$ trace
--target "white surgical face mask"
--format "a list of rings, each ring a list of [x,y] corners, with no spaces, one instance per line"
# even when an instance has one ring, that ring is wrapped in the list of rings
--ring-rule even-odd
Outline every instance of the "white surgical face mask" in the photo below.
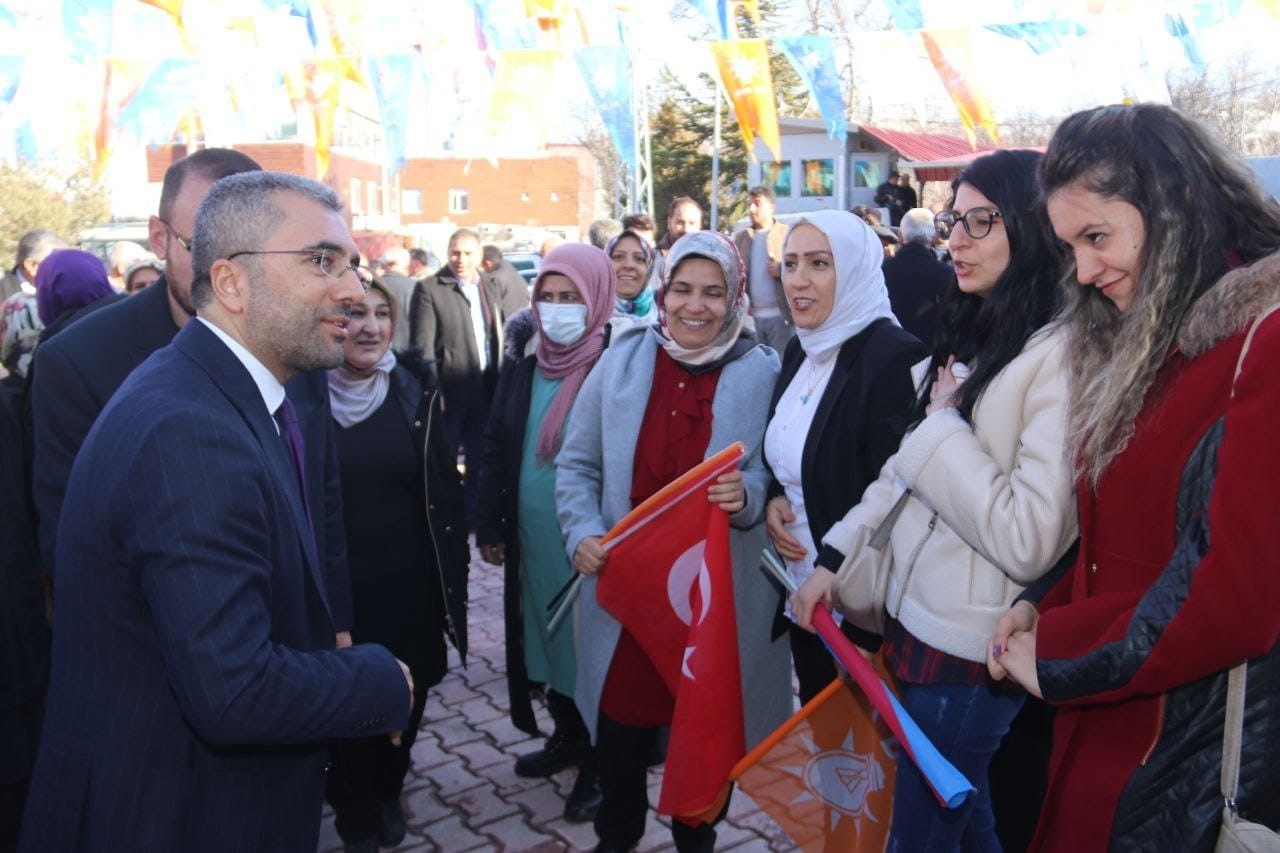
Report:
[[[561,304],[538,302],[536,306],[541,323],[542,331],[550,341],[562,345],[569,345],[581,339],[586,333],[587,306],[580,304]]]

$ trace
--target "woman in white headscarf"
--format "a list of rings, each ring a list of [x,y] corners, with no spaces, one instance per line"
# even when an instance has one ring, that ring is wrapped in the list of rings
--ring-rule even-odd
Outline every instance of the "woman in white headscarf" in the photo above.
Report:
[[[895,322],[881,269],[883,255],[879,238],[861,219],[846,211],[821,211],[807,214],[789,231],[783,253],[782,285],[796,326],[796,337],[786,348],[781,372],[773,392],[764,450],[772,475],[766,512],[767,533],[798,584],[812,574],[822,537],[858,500],[900,442],[915,396],[910,367],[928,356],[927,349]],[[790,640],[802,701],[807,702],[836,676],[831,657],[814,634],[789,624]],[[875,645],[875,636],[847,626],[845,632],[864,645]]]

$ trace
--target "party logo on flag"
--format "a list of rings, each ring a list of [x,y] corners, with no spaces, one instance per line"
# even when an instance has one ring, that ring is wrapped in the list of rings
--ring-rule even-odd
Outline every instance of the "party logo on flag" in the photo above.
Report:
[[[865,697],[837,679],[740,762],[731,774],[749,796],[789,834],[802,850],[882,851],[889,831],[898,748],[896,739]]]
[[[774,92],[766,42],[762,39],[716,41],[709,43],[722,83],[731,103],[747,148],[753,159],[757,159],[753,141],[757,134],[776,160],[781,149]]]
[[[813,754],[803,771],[803,777],[810,795],[819,798],[830,809],[853,818],[868,817],[874,820],[869,801],[870,795],[884,789],[885,772],[873,754],[854,752],[852,731],[840,749],[818,752],[815,744],[806,739],[805,744]]]

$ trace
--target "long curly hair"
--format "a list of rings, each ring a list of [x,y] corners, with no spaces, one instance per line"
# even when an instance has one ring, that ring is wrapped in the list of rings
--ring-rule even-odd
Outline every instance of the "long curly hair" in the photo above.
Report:
[[[1070,186],[1133,205],[1141,215],[1145,231],[1132,305],[1123,313],[1096,288],[1079,286],[1075,261],[1068,254],[1063,265],[1064,317],[1072,328],[1069,439],[1079,475],[1095,487],[1102,473],[1133,437],[1135,420],[1172,349],[1179,330],[1195,302],[1234,265],[1250,263],[1280,249],[1280,208],[1264,198],[1250,171],[1195,122],[1165,105],[1144,104],[1095,108],[1069,116],[1057,127],[1039,167],[1043,198]]]
[[[1048,240],[1046,224],[1036,182],[1036,170],[1041,154],[1028,150],[1000,150],[974,160],[953,180],[950,207],[961,184],[969,184],[992,202],[1001,213],[1010,251],[1009,263],[986,296],[963,293],[954,279],[941,297],[939,329],[933,344],[932,358],[913,411],[912,422],[923,420],[938,369],[953,355],[973,370],[960,387],[957,410],[970,422],[973,408],[988,384],[1022,351],[1030,337],[1052,319],[1060,307],[1058,258]]]

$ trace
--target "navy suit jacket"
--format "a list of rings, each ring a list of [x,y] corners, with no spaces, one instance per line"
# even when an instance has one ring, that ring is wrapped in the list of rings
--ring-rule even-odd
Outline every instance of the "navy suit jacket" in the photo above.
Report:
[[[380,645],[362,645],[337,652],[322,567],[314,551],[289,455],[253,379],[234,355],[204,324],[192,322],[131,374],[96,421],[74,463],[60,525],[52,675],[45,725],[23,826],[21,850],[314,851],[318,842],[327,738],[380,734],[405,727],[410,695],[396,659]]]
[[[953,269],[936,258],[931,249],[916,243],[907,243],[900,248],[894,257],[885,260],[882,267],[892,309],[903,329],[923,343],[930,351],[937,335],[938,315],[941,297],[955,279]]]
[[[73,462],[92,425],[121,384],[149,355],[170,343],[177,332],[170,310],[166,282],[163,278],[144,291],[80,319],[37,347],[32,370],[30,402],[34,424],[33,499],[37,516],[41,555],[45,568],[56,580],[54,547],[64,496]],[[288,396],[297,411],[306,449],[306,474],[318,548],[323,556],[335,626],[342,631],[351,628],[352,615],[338,466],[325,372],[316,371],[296,377],[286,385]]]

